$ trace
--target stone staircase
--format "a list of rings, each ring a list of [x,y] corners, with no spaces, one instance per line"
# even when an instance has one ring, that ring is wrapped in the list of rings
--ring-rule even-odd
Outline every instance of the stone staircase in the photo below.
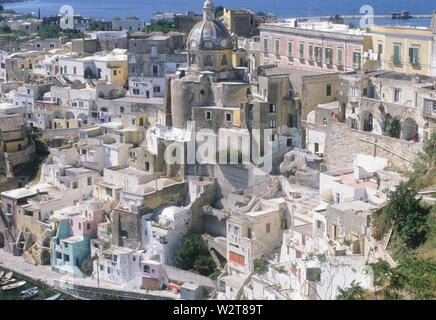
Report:
[[[391,237],[393,233],[395,223],[393,222],[392,222],[388,230],[388,231],[383,238],[381,243],[384,250],[386,250],[389,244]]]

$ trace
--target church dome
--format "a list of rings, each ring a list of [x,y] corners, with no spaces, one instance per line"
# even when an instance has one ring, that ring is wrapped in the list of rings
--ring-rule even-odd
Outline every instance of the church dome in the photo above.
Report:
[[[211,1],[207,0],[204,5],[203,10],[203,20],[197,23],[190,32],[187,43],[189,50],[225,50],[232,49],[232,39],[230,34],[226,27],[221,22],[216,20],[214,14],[214,8]]]

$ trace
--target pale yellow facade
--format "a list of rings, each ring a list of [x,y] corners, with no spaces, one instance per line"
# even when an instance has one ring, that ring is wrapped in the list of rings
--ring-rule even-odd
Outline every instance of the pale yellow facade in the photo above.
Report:
[[[371,60],[379,62],[379,69],[407,73],[415,73],[425,75],[431,75],[432,41],[432,33],[431,29],[423,27],[387,26],[374,25],[369,36],[364,40],[364,51],[368,53],[372,53],[372,57],[370,56],[366,57],[366,61]]]
[[[128,62],[126,61],[111,61],[109,62],[108,63],[108,68],[110,71],[111,76],[110,80],[112,83],[116,83],[120,85],[121,86],[125,86],[126,82],[128,78]]]

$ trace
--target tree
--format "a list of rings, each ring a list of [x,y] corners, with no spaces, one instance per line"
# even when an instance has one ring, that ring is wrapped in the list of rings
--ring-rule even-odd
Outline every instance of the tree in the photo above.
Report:
[[[388,193],[389,200],[387,204],[383,209],[383,214],[385,214],[387,218],[395,222],[395,229],[403,243],[409,248],[415,249],[426,240],[427,226],[427,219],[430,210],[420,205],[420,199],[416,199],[417,192],[414,188],[410,187],[408,182],[402,182],[395,190]]]
[[[267,268],[268,262],[264,259],[255,259],[253,262],[255,272],[260,275],[264,274],[267,272]]]
[[[413,172],[409,176],[409,180],[411,184],[418,188],[425,187],[436,184],[436,132],[432,132],[431,136],[423,142],[422,151],[418,153],[417,159],[413,165]]]
[[[214,261],[211,257],[207,247],[203,240],[197,235],[192,234],[188,234],[183,237],[180,245],[176,251],[173,261],[174,265],[178,268],[185,270],[189,270],[200,274],[205,276],[209,276],[210,274],[214,273],[216,269]]]
[[[3,5],[0,5],[0,12],[4,11],[4,9]]]
[[[144,28],[144,31],[148,33],[153,32],[160,32],[167,33],[173,31],[177,31],[173,21],[161,20],[157,20],[157,21],[149,25]]]
[[[216,271],[216,267],[215,263],[211,257],[211,256],[202,255],[197,258],[194,263],[193,269],[196,271],[200,274],[206,276],[208,276],[212,274]]]
[[[117,21],[121,20],[121,18],[117,16],[112,19],[113,21]]]
[[[332,15],[329,19],[329,23],[330,22],[337,24],[344,24],[344,19],[338,14],[336,14],[333,18]]]
[[[42,40],[47,39],[59,38],[61,34],[61,30],[58,26],[52,25],[42,25],[40,28],[39,32],[38,30],[38,35]]]
[[[10,33],[12,32],[11,28],[7,25],[6,24],[0,27],[0,33]]]
[[[364,295],[365,291],[364,290],[360,285],[361,284],[357,283],[353,280],[348,288],[342,288],[338,287],[338,291],[339,293],[336,298],[338,300],[360,300],[364,299]]]
[[[92,31],[104,31],[105,29],[104,24],[100,21],[92,21],[89,25],[87,30]]]
[[[401,123],[399,119],[395,117],[391,119],[386,129],[386,132],[388,136],[395,138],[400,138],[401,128]]]

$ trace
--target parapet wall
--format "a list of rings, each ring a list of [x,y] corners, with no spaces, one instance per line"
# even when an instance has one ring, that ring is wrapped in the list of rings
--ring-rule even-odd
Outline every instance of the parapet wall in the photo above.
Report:
[[[410,167],[418,153],[422,148],[422,143],[415,143],[409,141],[352,129],[347,124],[331,121],[326,129],[325,152],[325,163],[330,169],[341,168],[349,168],[353,166],[353,160],[357,154],[364,154],[388,159],[390,165],[398,167]]]

